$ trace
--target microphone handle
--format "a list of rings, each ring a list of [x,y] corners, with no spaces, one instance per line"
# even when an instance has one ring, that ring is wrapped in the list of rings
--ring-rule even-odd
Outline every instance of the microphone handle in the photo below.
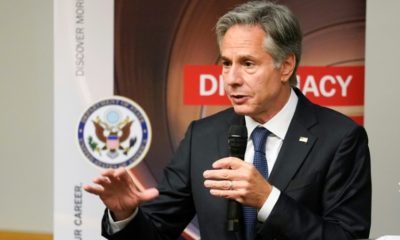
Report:
[[[241,226],[240,221],[240,214],[241,216],[240,207],[240,203],[232,199],[229,199],[228,201],[227,212],[227,231],[232,232],[239,232]],[[232,158],[233,157],[236,157],[241,159],[245,159],[244,158],[243,154],[239,154],[231,153]]]
[[[229,135],[228,140],[230,156],[235,157],[240,159],[244,159],[245,152],[247,144],[247,130],[245,124],[239,125],[232,125],[229,130]],[[227,231],[232,232],[239,232],[241,227],[241,208],[240,206],[241,204],[232,199],[228,199],[227,210]]]
[[[238,232],[240,229],[240,223],[239,216],[240,216],[239,212],[240,206],[239,208],[239,203],[234,200],[230,199],[228,201],[228,205],[227,224],[227,231],[234,232]]]

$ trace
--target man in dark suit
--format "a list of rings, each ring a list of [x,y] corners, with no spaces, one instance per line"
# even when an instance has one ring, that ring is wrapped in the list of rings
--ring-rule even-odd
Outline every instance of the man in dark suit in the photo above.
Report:
[[[296,87],[296,71],[301,55],[301,33],[297,20],[286,7],[268,2],[248,2],[232,10],[220,18],[216,26],[226,92],[234,107],[191,123],[170,164],[165,168],[163,180],[156,189],[149,189],[139,193],[125,169],[107,170],[94,181],[97,185],[84,186],[87,191],[99,196],[107,207],[103,220],[103,235],[109,239],[176,239],[196,213],[202,239],[344,239],[367,238],[369,234],[371,205],[370,159],[366,131],[344,115],[311,103]],[[227,138],[230,125],[245,124],[248,133],[247,144],[244,160],[229,156]],[[241,232],[230,232],[226,230],[227,199],[235,200],[243,206],[243,223]]]

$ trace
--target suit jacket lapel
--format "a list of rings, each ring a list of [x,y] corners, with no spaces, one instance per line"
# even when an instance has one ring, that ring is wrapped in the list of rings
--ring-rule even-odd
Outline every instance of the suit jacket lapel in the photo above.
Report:
[[[315,116],[313,104],[306,99],[299,90],[295,89],[295,91],[299,98],[297,108],[290,125],[274,167],[270,175],[269,180],[274,186],[283,191],[286,187],[299,168],[309,152],[312,148],[317,138],[310,133],[309,129],[316,124],[317,120]]]

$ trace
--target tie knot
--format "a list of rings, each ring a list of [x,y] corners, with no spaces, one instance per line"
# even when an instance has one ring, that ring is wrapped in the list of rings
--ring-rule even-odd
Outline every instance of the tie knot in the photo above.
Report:
[[[270,133],[266,128],[258,126],[253,131],[251,135],[251,139],[252,139],[255,150],[255,151],[264,152],[265,152],[265,145],[267,137]]]

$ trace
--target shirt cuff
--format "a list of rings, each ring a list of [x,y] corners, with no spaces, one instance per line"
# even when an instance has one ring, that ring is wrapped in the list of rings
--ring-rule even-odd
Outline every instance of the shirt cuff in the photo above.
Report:
[[[279,197],[281,192],[280,191],[280,190],[273,186],[272,185],[272,190],[270,194],[262,207],[259,211],[257,217],[258,221],[263,222],[265,222],[269,216],[278,200]]]
[[[120,221],[114,221],[113,217],[112,216],[110,211],[108,209],[108,218],[110,225],[110,229],[108,230],[112,231],[108,233],[111,234],[113,234],[120,231],[127,226],[132,219],[136,216],[138,212],[138,208],[136,208],[132,215],[125,219]]]

